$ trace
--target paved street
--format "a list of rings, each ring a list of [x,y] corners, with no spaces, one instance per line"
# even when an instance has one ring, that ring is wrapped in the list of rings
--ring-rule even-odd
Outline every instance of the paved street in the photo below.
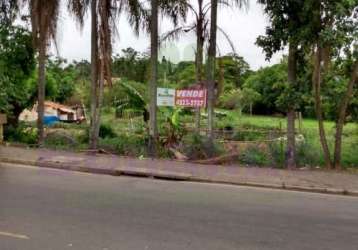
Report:
[[[208,250],[215,249],[219,250],[290,249],[304,250],[311,249],[358,250],[358,198],[339,196],[231,186],[182,182],[171,182],[151,179],[95,175],[58,170],[0,164],[0,250],[62,250],[66,249],[85,250],[175,250],[179,249]]]

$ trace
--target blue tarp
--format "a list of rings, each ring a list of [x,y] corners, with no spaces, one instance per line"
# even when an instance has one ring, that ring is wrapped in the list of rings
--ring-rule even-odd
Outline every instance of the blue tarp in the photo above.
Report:
[[[59,122],[59,118],[56,116],[44,116],[44,125],[51,125],[55,123]]]

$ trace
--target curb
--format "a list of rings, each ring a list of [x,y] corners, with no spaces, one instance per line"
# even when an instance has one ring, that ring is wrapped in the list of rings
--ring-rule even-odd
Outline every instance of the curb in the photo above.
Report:
[[[266,184],[251,182],[238,182],[217,180],[195,176],[188,174],[169,171],[156,171],[154,172],[144,168],[135,168],[121,167],[113,169],[93,168],[88,168],[88,167],[64,164],[58,162],[44,161],[23,160],[6,158],[7,157],[0,157],[0,162],[15,164],[35,166],[45,168],[73,171],[114,176],[130,176],[152,178],[180,181],[184,181],[204,183],[219,184],[253,187],[272,189],[281,190],[294,191],[316,193],[323,194],[340,195],[358,197],[358,191],[352,191],[343,189],[325,188],[320,188],[297,186],[287,185],[283,182],[282,185],[272,184]]]

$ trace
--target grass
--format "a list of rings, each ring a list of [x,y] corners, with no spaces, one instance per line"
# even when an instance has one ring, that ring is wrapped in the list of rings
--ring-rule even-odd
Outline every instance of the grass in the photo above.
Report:
[[[253,116],[245,115],[239,116],[233,111],[227,111],[228,116],[218,123],[231,123],[235,129],[251,128],[253,130],[262,130],[281,129],[285,133],[286,125],[286,119],[283,117],[261,116]],[[342,162],[345,167],[358,167],[358,123],[349,123],[344,126],[342,142]],[[297,132],[301,132],[305,136],[306,144],[310,151],[316,153],[317,164],[324,165],[323,156],[320,143],[318,124],[317,120],[311,119],[303,119],[302,124],[301,131],[298,131],[299,124],[297,120],[296,123]],[[324,124],[328,142],[330,147],[331,153],[333,153],[335,129],[335,123],[332,121],[325,121]]]

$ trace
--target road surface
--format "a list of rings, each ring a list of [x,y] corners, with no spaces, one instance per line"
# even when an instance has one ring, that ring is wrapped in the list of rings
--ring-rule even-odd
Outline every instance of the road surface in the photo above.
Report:
[[[314,250],[327,249],[358,250],[358,198],[339,196],[221,185],[166,181],[138,178],[104,176],[49,169],[0,164],[0,250],[63,250],[68,249],[85,250],[214,250],[295,249],[299,250],[310,249]]]

